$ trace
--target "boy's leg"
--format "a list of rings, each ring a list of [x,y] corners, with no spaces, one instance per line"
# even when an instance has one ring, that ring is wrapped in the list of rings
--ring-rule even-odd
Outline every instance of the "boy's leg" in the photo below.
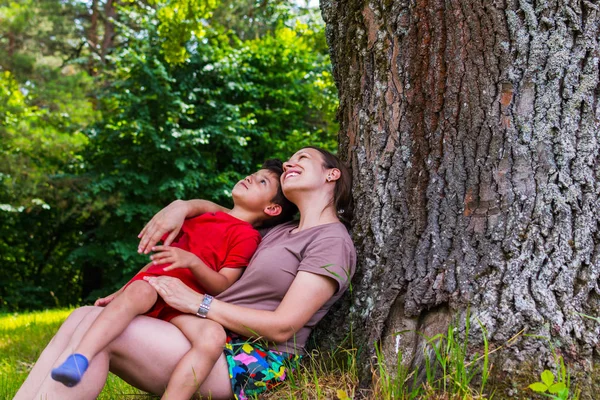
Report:
[[[100,351],[121,334],[135,317],[148,311],[155,304],[158,294],[146,281],[134,281],[110,303],[104,309],[89,328],[73,352],[62,365],[52,371],[52,378],[63,383],[68,386],[73,386],[77,384],[88,366],[90,360]]]
[[[120,336],[94,357],[81,383],[74,388],[69,388],[51,379],[49,375],[52,367],[56,366],[56,361],[65,359],[103,309],[96,307],[85,307],[75,311],[63,325],[35,365],[28,378],[14,400],[92,400],[97,398],[105,384],[109,366],[113,372],[134,386],[146,391],[159,395],[163,393],[170,377],[178,362],[192,346],[180,330],[172,324],[154,318],[143,316],[137,316]],[[233,398],[225,356],[223,354],[200,389],[202,399],[229,400]]]
[[[51,370],[59,360],[62,361],[74,349],[73,341],[79,342],[82,336],[77,333],[88,328],[101,310],[96,307],[86,306],[77,309],[72,312],[43,351],[15,396],[13,400],[27,400],[45,398],[36,395],[42,384],[49,376]],[[56,396],[49,398],[58,398]]]
[[[133,282],[109,304],[105,308],[88,330],[77,347],[75,352],[81,354],[90,359],[107,345],[120,335],[135,317],[149,311],[156,302],[158,296],[154,288],[149,284],[142,280]]]
[[[222,355],[226,339],[226,334],[224,328],[216,322],[190,315],[182,315],[174,318],[170,321],[181,330],[191,343],[192,347],[179,362],[172,374],[162,399],[175,400],[179,399],[188,400],[197,392],[199,387],[204,381]]]

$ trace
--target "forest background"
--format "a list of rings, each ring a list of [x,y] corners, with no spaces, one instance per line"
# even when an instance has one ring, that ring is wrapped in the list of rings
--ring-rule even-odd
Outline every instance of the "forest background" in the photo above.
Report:
[[[295,149],[310,143],[335,151],[337,147],[335,114],[338,102],[320,12],[306,3],[281,0],[120,0],[0,0],[0,263],[0,311],[19,311],[85,304],[120,287],[148,260],[136,253],[138,232],[154,213],[176,198],[205,198],[227,205],[231,202],[230,189],[236,181],[257,168],[268,157],[287,158]]]

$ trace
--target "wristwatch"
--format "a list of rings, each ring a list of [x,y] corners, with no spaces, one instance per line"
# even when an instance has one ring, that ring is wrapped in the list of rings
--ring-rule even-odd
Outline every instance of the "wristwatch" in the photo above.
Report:
[[[214,298],[211,295],[205,294],[202,302],[199,307],[197,312],[196,315],[201,318],[207,318],[207,314],[210,310],[210,306]]]

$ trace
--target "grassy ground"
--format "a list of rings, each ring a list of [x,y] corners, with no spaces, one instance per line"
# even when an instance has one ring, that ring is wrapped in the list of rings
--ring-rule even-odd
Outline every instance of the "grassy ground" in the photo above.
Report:
[[[290,399],[336,399],[345,400],[354,398],[377,399],[408,399],[417,397],[402,388],[403,384],[386,375],[385,371],[379,371],[383,377],[373,390],[359,391],[354,353],[350,350],[343,350],[334,356],[315,353],[306,356],[302,366],[290,376],[284,385],[263,397],[269,400]],[[17,314],[0,314],[0,399],[11,399],[25,379],[29,371],[45,346],[68,315],[71,310],[50,310],[46,311]],[[143,393],[125,383],[117,377],[111,374],[107,384],[98,399],[148,399],[153,397]],[[425,396],[425,391],[419,391],[419,398]]]
[[[354,350],[340,350],[336,355],[315,353],[305,356],[302,366],[291,374],[288,380],[277,389],[261,397],[267,400],[294,399],[336,399],[340,400],[359,399],[371,400],[390,399],[408,400],[417,399],[442,399],[449,400],[496,399],[505,398],[500,395],[490,396],[494,391],[486,386],[490,368],[488,361],[489,353],[486,342],[483,355],[474,360],[468,361],[467,344],[455,338],[451,327],[447,333],[430,339],[430,352],[435,355],[433,361],[426,366],[427,380],[411,390],[406,383],[412,382],[414,374],[400,367],[392,373],[380,366],[376,372],[372,388],[359,390]],[[68,315],[71,310],[51,310],[47,311],[18,314],[0,314],[0,400],[12,399],[45,346]],[[137,400],[158,398],[137,390],[111,374],[106,385],[99,398],[103,400],[123,398]],[[544,398],[527,389],[524,384],[525,398]],[[577,395],[572,390],[563,397],[553,397],[557,399],[578,399]],[[378,366],[384,365],[379,354]],[[478,384],[472,380],[476,375]]]
[[[45,346],[50,340],[60,325],[69,314],[71,310],[50,310],[48,311],[19,314],[0,314],[0,399],[12,399],[15,394],[25,379],[29,371]],[[130,399],[149,399],[149,396],[127,384],[117,377],[111,374],[105,388],[98,398],[104,400],[125,398]]]

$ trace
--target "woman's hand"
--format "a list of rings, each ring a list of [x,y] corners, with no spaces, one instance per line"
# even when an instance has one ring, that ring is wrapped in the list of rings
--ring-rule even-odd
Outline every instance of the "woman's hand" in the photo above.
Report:
[[[186,313],[195,314],[201,303],[203,295],[196,292],[187,286],[180,280],[177,278],[166,276],[150,277],[152,276],[145,276],[144,278],[157,292],[166,303],[172,307],[182,312]]]
[[[110,302],[112,302],[117,295],[118,295],[121,290],[118,291],[107,296],[103,298],[100,298],[95,301],[94,306],[103,307],[107,306]]]
[[[167,246],[153,246],[151,250],[157,252],[150,257],[154,265],[165,264],[172,264],[162,270],[169,271],[180,268],[193,268],[201,262],[200,258],[188,251],[175,247]]]
[[[282,343],[291,339],[296,332],[306,325],[309,321],[335,293],[339,284],[332,278],[304,271],[298,272],[282,301],[274,311],[254,309],[224,302],[214,298],[207,318],[218,323],[224,327],[243,336],[259,338],[278,343]],[[202,300],[201,296],[192,307],[199,307]]]
[[[165,245],[170,245],[177,236],[189,211],[187,206],[187,202],[180,200],[176,200],[158,212],[142,230],[138,236],[141,239],[138,248],[139,253],[148,254],[153,246],[168,232],[168,235],[164,242]]]

